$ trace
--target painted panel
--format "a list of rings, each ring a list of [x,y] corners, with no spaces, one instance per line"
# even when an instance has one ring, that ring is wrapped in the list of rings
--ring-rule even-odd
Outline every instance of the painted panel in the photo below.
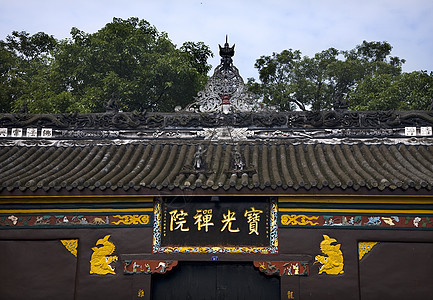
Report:
[[[279,227],[348,227],[356,229],[371,229],[375,228],[386,229],[403,229],[426,230],[433,230],[433,215],[414,215],[414,216],[399,214],[401,215],[381,215],[372,213],[367,215],[342,214],[317,214],[287,213],[288,209],[284,209],[284,213],[280,211]]]
[[[83,210],[76,209],[74,213],[69,212],[75,210],[66,210],[62,209],[50,210],[39,210],[26,213],[26,209],[20,210],[0,210],[0,229],[27,228],[60,228],[64,227],[77,228],[100,227],[125,227],[152,226],[152,208],[145,208],[137,211],[132,209],[129,213],[125,213],[121,210],[117,211],[113,210],[109,212],[102,209],[81,209]]]

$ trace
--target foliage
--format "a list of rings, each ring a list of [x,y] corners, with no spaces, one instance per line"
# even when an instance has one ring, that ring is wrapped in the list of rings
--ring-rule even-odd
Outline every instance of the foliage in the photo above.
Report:
[[[15,103],[23,99],[31,97],[44,97],[49,87],[49,67],[52,60],[51,53],[57,46],[57,42],[53,37],[43,33],[38,33],[32,36],[25,32],[19,32],[15,31],[5,39],[7,41],[0,41],[0,59],[1,63],[0,72],[0,112],[9,112]]]
[[[95,33],[89,34],[72,27],[71,34],[72,38],[58,41],[42,32],[32,36],[27,33],[14,33],[1,43],[1,96],[2,111],[17,111],[26,103],[30,112],[40,113],[81,112],[105,112],[105,105],[112,98],[118,99],[117,107],[123,111],[144,110],[170,111],[177,105],[186,106],[204,85],[207,79],[207,74],[211,67],[206,61],[212,54],[209,47],[201,43],[186,42],[179,49],[170,41],[166,33],[161,33],[146,21],[135,18],[124,19],[116,18]]]
[[[365,42],[348,51],[341,51],[334,48],[330,48],[314,55],[314,57],[303,56],[299,50],[285,50],[280,53],[274,53],[270,56],[263,56],[257,59],[255,66],[258,70],[261,84],[250,78],[248,84],[250,90],[262,96],[264,102],[276,106],[281,110],[317,110],[335,108],[347,108],[356,110],[429,109],[433,96],[432,92],[433,74],[428,75],[426,72],[420,71],[409,73],[402,73],[401,67],[405,60],[390,55],[392,48],[388,42]]]
[[[426,71],[416,71],[409,73],[404,73],[394,76],[387,74],[375,74],[367,76],[358,85],[352,95],[351,100],[353,104],[353,109],[358,110],[426,110],[431,109],[433,98],[433,74],[428,75]]]

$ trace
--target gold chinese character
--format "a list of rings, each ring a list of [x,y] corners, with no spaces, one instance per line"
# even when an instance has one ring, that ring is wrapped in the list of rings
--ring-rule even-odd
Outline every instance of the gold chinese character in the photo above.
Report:
[[[213,225],[215,224],[210,222],[212,218],[212,209],[207,209],[209,210],[197,210],[197,212],[194,218],[197,221],[193,224],[197,224],[198,226],[198,230],[201,230],[202,227],[205,227],[205,231],[208,232],[208,227],[211,226],[215,226]]]
[[[236,221],[235,212],[230,212],[232,211],[228,210],[227,214],[223,214],[223,220],[221,221],[224,225],[221,230],[221,232],[225,230],[227,227],[229,232],[237,232],[241,231],[238,229],[240,228],[234,229],[231,228],[233,220],[234,221]]]
[[[141,298],[145,296],[145,293],[143,289],[139,289],[138,291],[138,295],[137,296]]]
[[[188,216],[188,213],[187,213],[182,210],[181,209],[178,213],[178,210],[173,210],[169,212],[171,216],[170,223],[170,231],[173,231],[179,229],[182,231],[189,231],[189,226],[188,228],[184,228],[186,221],[185,217]],[[174,228],[173,224],[177,226]]]
[[[259,235],[258,228],[258,224],[260,220],[260,214],[264,212],[261,210],[257,210],[253,207],[252,206],[250,211],[246,210],[245,211],[244,216],[247,217],[247,221],[249,225],[249,230],[250,230],[249,234],[256,233],[254,234]]]

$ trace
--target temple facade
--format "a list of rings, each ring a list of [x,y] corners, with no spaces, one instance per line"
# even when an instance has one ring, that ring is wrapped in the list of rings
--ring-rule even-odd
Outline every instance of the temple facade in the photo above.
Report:
[[[234,48],[226,44],[220,48],[221,63],[193,103],[172,113],[144,112],[120,112],[111,104],[106,113],[90,114],[0,114],[0,299],[364,299],[431,299],[433,295],[433,113],[429,111],[349,111],[344,107],[318,112],[281,112],[261,104],[260,99],[247,91],[243,80],[233,62]]]

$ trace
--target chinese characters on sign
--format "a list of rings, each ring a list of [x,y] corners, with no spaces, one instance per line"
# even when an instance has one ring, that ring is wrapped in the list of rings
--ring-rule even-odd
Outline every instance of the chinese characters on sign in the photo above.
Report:
[[[201,231],[200,230],[204,227],[205,232],[208,232],[210,226],[215,226],[215,224],[211,221],[213,216],[212,209],[197,209],[194,217],[195,221],[194,225],[197,225],[197,230]],[[186,221],[185,217],[189,215],[183,210],[176,210],[169,211],[170,217],[170,231],[180,230],[181,231],[190,231],[189,227],[184,227]],[[258,210],[251,206],[251,210],[245,210],[244,215],[249,226],[249,234],[253,234],[259,235],[259,228],[260,216],[263,212],[262,210]],[[233,224],[237,219],[235,215],[236,213],[231,211],[228,209],[226,214],[223,213],[221,222],[223,225],[220,231],[222,232],[227,229],[227,231],[233,233],[240,232],[240,228],[232,228]]]
[[[188,213],[186,213],[182,210],[181,209],[178,213],[178,210],[172,210],[174,211],[170,211],[170,231],[171,231],[179,229],[182,231],[189,231],[189,228],[185,228],[183,227],[186,222],[186,221],[185,217],[188,216]],[[176,227],[173,226],[175,225]]]
[[[205,226],[205,231],[208,232],[208,227],[211,226],[215,226],[213,225],[215,224],[210,222],[212,218],[212,209],[204,210],[200,210],[199,209],[194,217],[195,221],[196,220],[194,224],[197,224],[198,228],[196,229],[201,230],[203,226],[204,228]]]
[[[260,220],[260,214],[264,212],[261,210],[257,210],[253,207],[251,207],[251,211],[245,211],[244,216],[247,217],[248,222],[249,226],[249,234],[255,233],[255,234],[259,235],[258,228],[258,224]]]
[[[236,221],[235,212],[230,212],[232,211],[228,210],[227,214],[223,214],[223,219],[221,222],[225,225],[221,228],[221,232],[225,230],[227,228],[229,232],[237,232],[241,231],[238,229],[240,228],[232,229],[232,222]]]
[[[277,237],[277,202],[269,197],[250,197],[246,198],[224,197],[219,197],[219,201],[210,201],[210,197],[171,198],[167,197],[156,201],[154,212],[155,217],[154,224],[154,252],[217,253],[276,253],[278,244]]]

